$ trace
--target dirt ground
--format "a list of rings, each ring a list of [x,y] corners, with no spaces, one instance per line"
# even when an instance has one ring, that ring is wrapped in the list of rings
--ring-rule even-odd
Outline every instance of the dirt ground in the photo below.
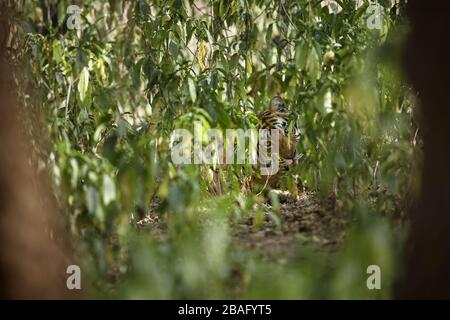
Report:
[[[269,204],[264,205],[267,213],[261,226],[256,227],[252,216],[244,221],[232,225],[233,240],[236,245],[255,252],[265,257],[276,258],[288,258],[295,253],[296,244],[300,241],[304,243],[314,243],[319,249],[335,251],[342,242],[345,235],[346,218],[334,209],[334,201],[330,198],[322,202],[315,192],[304,192],[294,199],[289,193],[278,191],[280,203],[279,219],[281,223],[276,223],[270,216],[271,208]],[[160,201],[156,199],[151,206],[149,214],[136,223],[139,228],[149,230],[156,239],[163,239],[165,234],[165,227],[163,222],[156,213]]]
[[[333,201],[329,198],[325,203],[321,203],[318,196],[312,192],[303,192],[296,198],[292,198],[289,193],[283,193],[279,194],[280,202],[280,225],[279,227],[269,215],[265,215],[265,220],[262,227],[256,228],[251,217],[246,222],[236,225],[234,232],[235,241],[239,244],[253,250],[266,256],[283,257],[288,257],[294,253],[295,245],[300,239],[303,242],[311,242],[317,245],[324,250],[335,250],[343,240],[346,221],[344,217],[338,215],[334,209]]]

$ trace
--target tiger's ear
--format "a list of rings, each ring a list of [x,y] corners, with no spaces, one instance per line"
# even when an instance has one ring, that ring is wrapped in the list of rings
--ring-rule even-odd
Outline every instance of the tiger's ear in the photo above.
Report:
[[[284,99],[284,92],[278,91],[277,91],[276,95],[273,97],[277,97],[277,96],[283,99]]]

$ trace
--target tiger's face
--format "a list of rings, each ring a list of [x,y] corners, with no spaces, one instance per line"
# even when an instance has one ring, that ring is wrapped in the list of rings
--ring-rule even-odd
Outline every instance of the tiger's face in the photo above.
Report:
[[[288,111],[288,106],[285,100],[280,96],[275,96],[270,102],[270,109],[272,112],[287,113]]]

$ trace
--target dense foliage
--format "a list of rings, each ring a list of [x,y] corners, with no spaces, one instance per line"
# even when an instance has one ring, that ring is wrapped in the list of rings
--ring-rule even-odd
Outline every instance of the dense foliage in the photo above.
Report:
[[[401,7],[382,0],[383,22],[381,30],[367,28],[369,2],[337,1],[343,10],[335,13],[319,1],[294,0],[140,1],[74,1],[81,9],[80,30],[67,28],[69,1],[58,1],[53,25],[47,18],[39,0],[17,8],[20,45],[16,54],[25,73],[17,72],[29,132],[42,169],[51,172],[56,197],[69,225],[78,264],[86,271],[90,295],[133,298],[345,298],[389,297],[396,273],[403,234],[402,221],[416,189],[420,139],[413,115],[415,99],[399,73],[399,49],[407,26],[401,15]],[[210,194],[212,167],[205,165],[173,165],[170,158],[169,137],[174,128],[192,128],[195,119],[205,128],[251,128],[257,125],[256,113],[266,108],[271,97],[282,92],[293,108],[292,119],[304,133],[297,149],[304,155],[283,184],[293,194],[302,192],[291,177],[298,176],[306,190],[317,192],[324,201],[332,197],[337,211],[346,214],[349,230],[338,252],[322,252],[316,244],[299,242],[297,255],[281,261],[266,259],[237,245],[232,238],[234,225],[251,215],[256,228],[265,214],[277,219],[276,204],[269,210],[262,203],[264,198],[255,191],[242,192],[242,186],[251,167],[245,164],[223,167],[221,178],[227,191],[221,195]],[[135,225],[156,202],[159,217],[165,222],[166,230],[159,238]],[[379,265],[383,271],[383,289],[371,291],[366,288],[366,267],[372,264]]]

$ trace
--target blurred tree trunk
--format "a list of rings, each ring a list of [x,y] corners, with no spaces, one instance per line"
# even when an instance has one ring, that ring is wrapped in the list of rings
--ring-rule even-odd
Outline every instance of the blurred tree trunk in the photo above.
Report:
[[[412,220],[404,268],[405,273],[397,288],[397,298],[450,298],[450,148],[450,93],[449,88],[450,64],[448,36],[450,20],[450,1],[435,1],[409,0],[407,11],[411,24],[411,30],[405,50],[404,60],[407,74],[412,84],[418,92],[421,103],[422,131],[424,142],[424,159],[422,175],[422,186],[418,204],[411,214]]]
[[[13,77],[6,58],[6,47],[11,31],[11,25],[7,18],[13,15],[0,5],[0,298],[13,299],[17,298],[24,299],[70,298],[73,293],[66,288],[66,267],[71,262],[67,260],[65,245],[57,242],[53,239],[64,239],[62,226],[48,186],[44,179],[38,177],[31,160],[31,149],[22,130],[17,107],[16,94]]]

